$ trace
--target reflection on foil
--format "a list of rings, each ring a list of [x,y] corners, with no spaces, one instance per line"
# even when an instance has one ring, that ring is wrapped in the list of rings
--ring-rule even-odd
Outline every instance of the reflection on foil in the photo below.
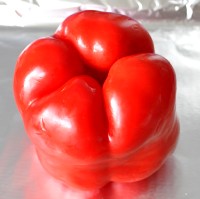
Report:
[[[173,197],[175,193],[174,179],[174,172],[176,169],[175,162],[173,156],[168,159],[168,160],[160,170],[149,178],[145,180],[135,183],[109,183],[101,189],[92,191],[83,191],[75,190],[65,186],[60,182],[51,177],[41,166],[35,151],[31,146],[29,152],[25,155],[31,157],[30,170],[27,179],[29,179],[30,184],[27,184],[25,191],[24,199],[36,199],[40,198],[57,199],[123,199],[121,198],[128,199],[134,198],[141,199],[162,199],[158,196],[162,196],[167,190],[168,188],[169,196],[170,199],[170,191]],[[17,168],[20,169],[20,167]]]

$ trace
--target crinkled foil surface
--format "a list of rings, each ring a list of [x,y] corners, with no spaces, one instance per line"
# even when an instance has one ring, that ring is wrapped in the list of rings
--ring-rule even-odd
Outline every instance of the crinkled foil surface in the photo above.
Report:
[[[86,1],[43,0],[27,1],[0,1],[0,116],[0,199],[110,199],[200,199],[200,158],[199,154],[200,148],[200,2],[197,0],[180,0],[172,1],[150,0],[143,1],[135,0],[113,1],[100,1],[96,0]],[[156,53],[160,54],[168,59],[174,67],[177,77],[177,112],[180,120],[181,132],[178,145],[174,153],[157,173],[145,180],[137,183],[122,184],[118,183],[111,183],[107,185],[100,190],[90,192],[78,191],[65,187],[49,176],[41,167],[36,156],[33,145],[30,142],[24,130],[22,120],[17,110],[14,100],[12,86],[14,68],[17,58],[22,50],[31,42],[40,37],[50,35],[55,31],[59,22],[72,13],[83,9],[93,9],[110,11],[122,13],[136,18],[148,29],[154,41],[155,45]]]

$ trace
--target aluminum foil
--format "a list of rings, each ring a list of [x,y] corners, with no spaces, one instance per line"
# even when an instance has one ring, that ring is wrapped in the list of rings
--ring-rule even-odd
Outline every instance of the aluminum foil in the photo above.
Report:
[[[91,9],[109,11],[116,12],[128,15],[138,19],[143,19],[150,20],[154,19],[183,20],[191,20],[200,21],[200,0],[125,0],[121,1],[107,0],[65,0],[14,0],[0,0],[0,25],[13,26],[17,26],[42,25],[56,24],[63,20],[66,16],[78,11],[87,9]]]
[[[199,156],[200,146],[200,46],[200,4],[198,0],[188,0],[166,1],[162,0],[146,1],[133,0],[115,1],[102,0],[86,1],[53,1],[47,6],[47,0],[23,1],[15,1],[18,3],[12,4],[13,1],[0,1],[0,113],[0,199],[41,199],[45,198],[52,199],[152,199],[199,199],[200,195],[200,160]],[[160,54],[167,58],[173,65],[177,76],[177,110],[181,126],[181,132],[179,142],[175,152],[167,161],[159,171],[149,178],[140,182],[123,184],[117,183],[111,183],[99,190],[91,192],[78,191],[65,187],[46,173],[39,163],[33,146],[26,135],[21,118],[16,108],[13,96],[12,83],[14,69],[17,58],[19,54],[30,42],[43,36],[51,35],[55,30],[59,22],[68,15],[82,9],[94,9],[118,12],[132,16],[141,21],[151,34],[155,44],[156,53]],[[6,21],[5,15],[13,16],[12,20]],[[33,19],[40,12],[41,20]],[[30,12],[29,18],[27,18],[28,9]]]

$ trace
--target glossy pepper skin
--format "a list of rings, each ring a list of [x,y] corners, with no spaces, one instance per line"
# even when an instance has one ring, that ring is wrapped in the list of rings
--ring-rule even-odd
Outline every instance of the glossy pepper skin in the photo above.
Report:
[[[14,75],[14,93],[17,105],[23,119],[26,131],[31,140],[34,144],[41,163],[46,170],[53,176],[68,185],[80,189],[98,189],[110,181],[121,182],[132,182],[141,180],[148,177],[159,169],[166,159],[174,150],[177,143],[179,132],[179,124],[176,114],[175,106],[176,90],[176,77],[172,66],[166,59],[159,55],[155,54],[152,40],[147,31],[136,21],[126,16],[96,11],[82,11],[67,18],[59,27],[53,36],[38,39],[25,48],[18,58]]]

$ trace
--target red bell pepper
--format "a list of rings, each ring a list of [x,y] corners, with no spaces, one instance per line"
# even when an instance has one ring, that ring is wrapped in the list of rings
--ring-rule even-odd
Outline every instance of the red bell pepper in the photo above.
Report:
[[[23,119],[26,131],[34,144],[39,158],[44,168],[53,176],[70,186],[82,189],[95,189],[101,187],[110,181],[121,182],[132,182],[141,180],[149,176],[159,169],[166,159],[175,149],[179,133],[179,123],[176,116],[175,106],[176,88],[176,80],[175,73],[170,63],[164,58],[154,53],[153,41],[147,31],[136,21],[128,17],[119,14],[94,11],[83,11],[72,15],[63,22],[52,36],[39,39],[30,44],[20,55],[17,61],[14,77],[14,93],[17,105]]]

